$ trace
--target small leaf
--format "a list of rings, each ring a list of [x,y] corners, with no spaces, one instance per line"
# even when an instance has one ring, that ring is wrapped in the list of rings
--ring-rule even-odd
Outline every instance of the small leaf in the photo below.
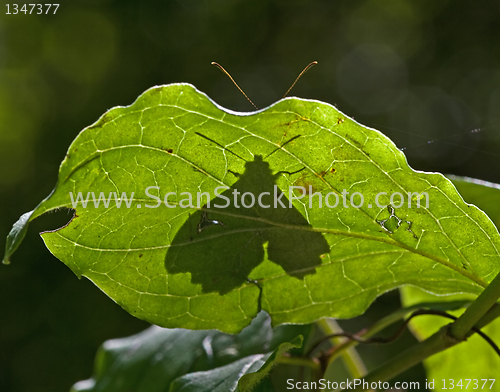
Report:
[[[238,385],[241,392],[250,392],[262,379],[268,375],[272,368],[276,363],[276,359],[284,354],[294,348],[298,348],[302,347],[303,340],[302,336],[298,336],[291,342],[287,342],[283,343],[267,358],[265,363],[260,367],[260,369],[252,373],[248,373],[239,379]]]
[[[30,219],[30,218],[34,211],[29,211],[31,212],[24,213],[19,219],[13,226],[7,237],[6,243],[6,247],[4,256],[3,260],[3,264],[10,264],[10,257],[15,251],[19,246],[26,234]]]
[[[228,365],[208,371],[203,372],[191,373],[179,378],[173,382],[171,387],[170,392],[228,392],[232,392],[237,390],[241,392],[251,392],[258,384],[262,382],[275,364],[276,359],[293,348],[298,348],[302,346],[302,337],[298,336],[294,341],[287,343],[282,343],[273,353],[249,356]]]
[[[177,379],[172,383],[170,392],[233,392],[237,390],[239,378],[250,372],[255,372],[265,365],[265,361],[269,358],[270,354],[259,354],[243,358],[235,362],[225,366],[208,371],[191,373]]]

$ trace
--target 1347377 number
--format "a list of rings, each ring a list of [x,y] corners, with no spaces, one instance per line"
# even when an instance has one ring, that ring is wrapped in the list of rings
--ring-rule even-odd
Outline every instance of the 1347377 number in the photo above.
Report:
[[[53,9],[53,14],[56,14],[59,4],[21,4],[23,5],[17,4],[6,4],[7,10],[6,15],[13,15],[21,13],[28,14],[48,14],[51,9]]]
[[[480,390],[488,389],[492,389],[494,382],[495,384],[495,379],[462,379],[458,380],[450,379],[442,379],[443,386],[442,389],[482,389]]]

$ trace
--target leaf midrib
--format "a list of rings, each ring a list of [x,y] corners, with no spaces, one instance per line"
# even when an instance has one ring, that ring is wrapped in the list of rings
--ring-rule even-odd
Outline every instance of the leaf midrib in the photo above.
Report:
[[[280,229],[298,230],[312,232],[317,232],[323,234],[329,234],[380,242],[404,249],[410,252],[424,257],[439,263],[459,273],[465,277],[484,287],[488,285],[483,279],[452,263],[447,260],[420,250],[411,247],[390,238],[370,235],[365,233],[348,232],[336,229],[321,228],[309,226],[287,224],[272,221],[262,218],[236,214],[223,211],[217,211],[218,214],[236,218],[254,221],[268,225]],[[69,242],[89,250],[107,252],[119,252],[144,251],[158,249],[167,249],[173,247],[171,244],[152,247],[146,247],[129,249],[117,248],[101,248],[91,247],[74,241],[60,233],[58,228],[55,232]],[[272,228],[251,228],[239,230],[229,230],[214,236],[208,236],[204,238],[197,239],[189,243],[174,245],[177,246],[186,246],[191,243],[209,241],[215,238],[242,232],[256,232],[264,230],[269,230]]]

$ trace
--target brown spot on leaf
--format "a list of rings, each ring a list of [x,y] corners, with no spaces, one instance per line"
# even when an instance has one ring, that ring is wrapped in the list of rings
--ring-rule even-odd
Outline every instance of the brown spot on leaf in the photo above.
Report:
[[[102,127],[104,125],[109,122],[113,119],[113,115],[109,112],[103,116],[97,125]]]
[[[282,125],[283,126],[289,127],[293,124],[302,121],[309,121],[309,119],[301,116],[298,116],[298,118],[294,120],[292,120]]]
[[[304,188],[305,189],[305,193],[306,195],[310,195],[316,192],[314,185],[303,176],[302,176],[295,181],[294,186],[299,186]],[[304,195],[304,193],[302,190],[302,195]]]

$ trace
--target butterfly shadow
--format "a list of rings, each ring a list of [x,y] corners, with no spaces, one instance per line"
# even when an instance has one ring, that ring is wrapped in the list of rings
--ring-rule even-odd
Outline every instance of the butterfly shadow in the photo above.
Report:
[[[329,246],[321,233],[312,231],[312,227],[299,211],[293,206],[289,208],[289,201],[284,194],[280,199],[285,207],[278,203],[274,204],[274,193],[279,197],[281,191],[275,186],[277,178],[285,172],[273,174],[267,162],[260,156],[255,156],[253,161],[247,162],[243,174],[238,175],[238,180],[218,198],[203,206],[202,210],[191,214],[174,237],[165,259],[165,265],[169,274],[190,273],[192,284],[200,284],[204,293],[217,292],[222,295],[248,282],[250,273],[266,259],[280,266],[285,273],[297,279],[302,279],[307,275],[316,273],[316,267],[321,264],[321,255],[329,252]],[[241,195],[248,192],[254,195],[255,201],[253,208],[244,208],[241,204]],[[262,205],[269,205],[269,209],[258,204],[258,195],[268,192],[261,199]],[[251,198],[248,194],[245,198],[245,204],[250,206]],[[228,202],[222,196],[228,198],[230,202],[226,208],[218,208],[214,205],[225,206]],[[234,200],[234,189],[240,193],[235,204]]]

